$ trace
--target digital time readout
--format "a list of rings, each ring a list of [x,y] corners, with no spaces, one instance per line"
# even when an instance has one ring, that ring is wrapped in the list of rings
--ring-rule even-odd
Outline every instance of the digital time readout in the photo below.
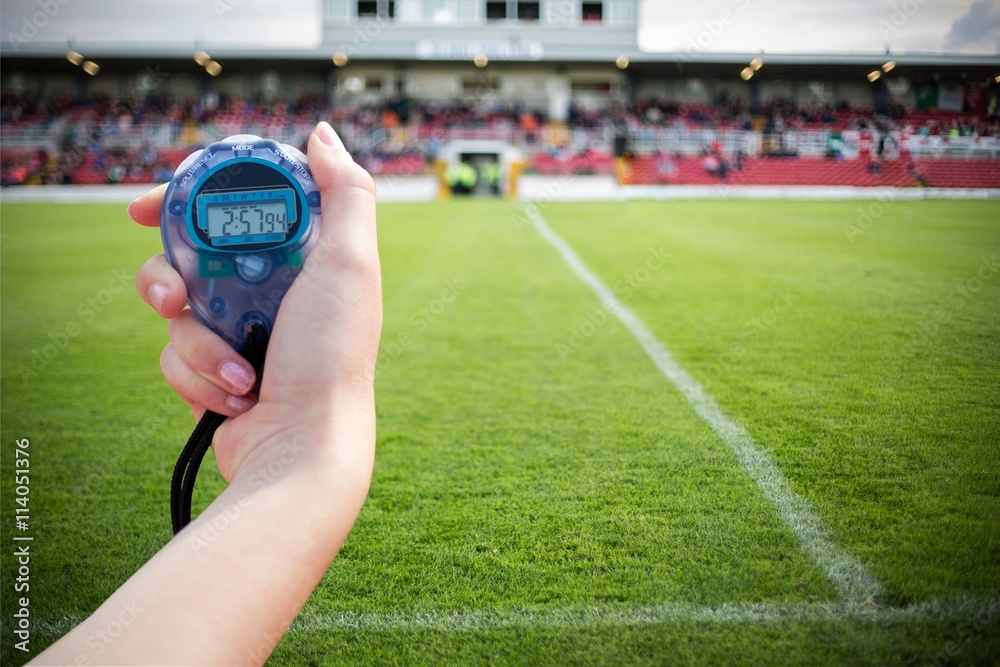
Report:
[[[214,205],[206,206],[208,236],[213,239],[227,237],[280,233],[285,235],[288,231],[289,223],[287,216],[287,205],[283,200],[262,202]]]
[[[293,190],[287,188],[229,191],[216,191],[200,194],[197,199],[198,211],[198,226],[204,235],[204,239],[214,247],[223,250],[228,247],[237,250],[236,246],[265,246],[285,242],[297,221]]]

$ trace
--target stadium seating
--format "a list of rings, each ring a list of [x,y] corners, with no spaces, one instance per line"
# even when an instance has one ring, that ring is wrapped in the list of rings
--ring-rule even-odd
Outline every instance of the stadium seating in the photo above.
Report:
[[[914,179],[901,161],[885,161],[877,173],[872,173],[866,160],[837,160],[818,158],[747,158],[740,169],[729,169],[725,178],[707,171],[701,158],[691,157],[669,160],[670,168],[664,169],[655,157],[641,157],[633,160],[626,172],[624,182],[633,184],[746,185],[803,185],[877,187],[881,186],[908,187],[915,185]]]
[[[751,158],[744,161],[741,169],[729,169],[725,179],[706,170],[701,157],[670,158],[668,166],[651,155],[630,160],[625,170],[623,182],[627,184],[742,185],[805,185],[871,187],[912,187],[920,185],[951,188],[1000,188],[1000,162],[989,160],[929,159],[916,161],[915,166],[923,180],[923,184],[902,160],[884,161],[877,172],[871,172],[866,159],[840,160],[817,158]]]
[[[927,186],[934,187],[959,188],[1000,188],[1000,162],[996,161],[952,159],[943,158],[941,159],[921,159],[915,161],[915,165]]]
[[[141,100],[105,97],[74,101],[64,97],[26,99],[5,93],[1,107],[4,185],[47,183],[102,184],[110,182],[141,183],[163,180],[194,148],[212,137],[251,132],[301,146],[316,120],[325,119],[335,124],[358,161],[374,174],[403,175],[426,173],[439,145],[457,139],[485,139],[515,144],[531,155],[531,168],[538,174],[616,174],[611,138],[627,127],[635,154],[621,176],[626,184],[719,184],[977,187],[1000,187],[999,152],[1000,119],[940,110],[889,109],[877,116],[869,107],[795,106],[779,102],[751,111],[736,104],[638,102],[629,108],[571,109],[569,123],[547,123],[544,113],[507,103],[480,108],[462,100],[436,104],[394,99],[355,108],[329,106],[310,95],[291,102],[264,102],[236,96],[224,96],[209,110],[198,99],[172,100],[150,96]],[[872,124],[891,128],[922,143],[896,159],[884,161],[875,173],[868,166]],[[860,129],[862,157],[845,160],[822,158],[830,134]],[[724,177],[707,169],[700,153],[720,141],[729,164]],[[798,153],[799,157],[757,156],[771,150],[771,137],[778,137],[781,153]],[[756,146],[747,147],[733,136],[756,133]],[[749,152],[735,169],[733,152]],[[793,142],[795,150],[788,151],[780,137]]]
[[[575,174],[599,174],[608,175],[614,173],[614,157],[609,153],[588,152],[580,155],[560,156],[545,152],[536,155],[533,161],[533,167],[538,173],[548,175]]]

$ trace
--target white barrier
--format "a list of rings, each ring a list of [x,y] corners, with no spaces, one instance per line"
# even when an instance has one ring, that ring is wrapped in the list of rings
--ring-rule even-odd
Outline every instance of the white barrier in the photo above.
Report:
[[[587,201],[616,200],[735,199],[839,200],[884,198],[890,196],[895,200],[944,199],[1000,199],[1000,189],[922,188],[874,188],[839,186],[688,185],[639,185],[619,186],[614,176],[552,176],[524,175],[518,181],[518,199],[525,201]]]
[[[837,186],[748,186],[644,185],[620,186],[612,176],[549,176],[525,175],[518,180],[518,199],[522,201],[597,201],[707,199],[753,199],[832,200],[871,199],[891,197],[895,200],[946,199],[1000,199],[1000,189],[920,188],[872,188]],[[127,203],[153,187],[149,185],[65,186],[46,185],[5,188],[0,191],[0,203]],[[437,199],[439,185],[434,176],[375,176],[379,203],[433,201]]]
[[[0,190],[0,202],[49,203],[128,203],[153,187],[153,183],[140,185],[50,185],[10,187]],[[408,202],[431,201],[438,197],[438,183],[436,177],[429,175],[416,176],[374,176],[379,202]]]
[[[153,187],[150,183],[141,185],[48,185],[7,187],[0,190],[0,203],[64,203],[68,204],[89,203],[128,203]]]

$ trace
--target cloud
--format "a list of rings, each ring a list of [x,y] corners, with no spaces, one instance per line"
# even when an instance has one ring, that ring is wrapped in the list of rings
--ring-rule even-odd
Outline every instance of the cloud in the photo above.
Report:
[[[966,13],[973,0],[826,0],[820,3],[805,3],[788,0],[697,0],[693,2],[665,2],[661,0],[642,0],[639,27],[639,48],[652,51],[710,52],[769,53],[882,53],[886,47],[886,36],[878,27],[883,24],[892,26],[889,37],[893,51],[941,52],[951,23]],[[895,15],[905,19],[900,23]]]
[[[967,14],[955,20],[946,39],[945,48],[964,51],[979,49],[985,49],[1000,52],[1000,2],[993,0],[977,0],[971,6]]]
[[[301,47],[318,46],[322,36],[320,0],[281,0],[280,7],[272,0],[155,0],[144,2],[124,0],[2,0],[0,7],[0,25],[16,26],[40,13],[46,22],[37,31],[40,40],[64,43],[72,39],[76,44],[129,45],[139,42],[154,45],[193,44],[196,40],[208,47],[217,44],[230,46]],[[40,9],[43,5],[53,7],[47,15]],[[1,37],[6,37],[10,29],[5,29]]]

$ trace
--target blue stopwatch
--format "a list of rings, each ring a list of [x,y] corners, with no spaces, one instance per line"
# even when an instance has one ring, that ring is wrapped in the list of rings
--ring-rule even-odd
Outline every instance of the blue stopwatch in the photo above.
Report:
[[[249,325],[259,323],[270,334],[279,305],[318,238],[320,225],[320,194],[309,169],[306,156],[293,147],[252,135],[236,135],[212,144],[186,158],[177,169],[166,190],[161,217],[161,234],[167,257],[186,282],[189,305],[199,318],[235,349],[242,350]]]

